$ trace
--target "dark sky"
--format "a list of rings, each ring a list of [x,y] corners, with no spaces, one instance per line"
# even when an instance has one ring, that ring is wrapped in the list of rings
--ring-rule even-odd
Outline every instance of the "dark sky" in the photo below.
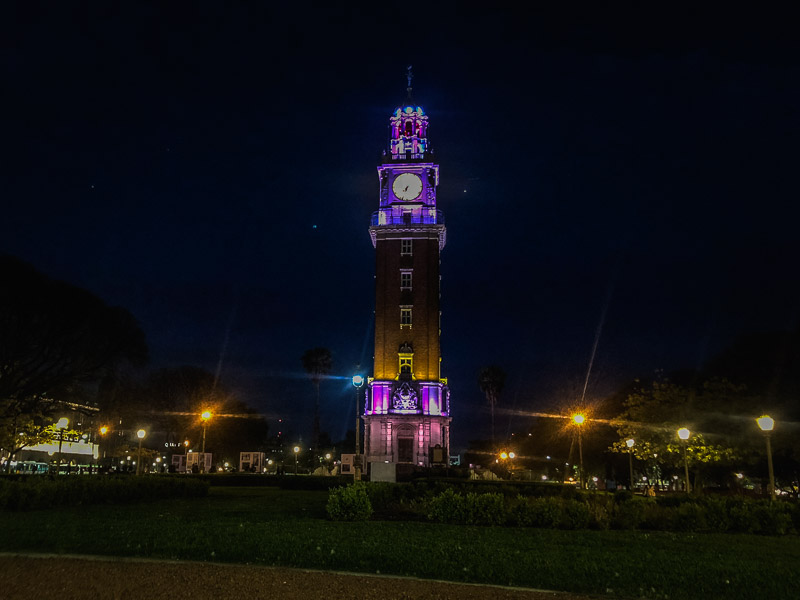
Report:
[[[323,384],[323,428],[339,440],[353,420],[351,376],[357,363],[371,371],[374,254],[366,227],[379,199],[375,166],[387,139],[388,117],[405,96],[405,66],[414,64],[414,97],[430,115],[432,143],[441,163],[440,207],[445,211],[449,241],[442,255],[443,373],[452,384],[454,451],[488,430],[488,410],[475,382],[479,367],[496,362],[510,374],[502,402],[506,408],[542,410],[573,401],[582,389],[598,326],[603,322],[587,397],[602,398],[632,377],[698,366],[744,332],[797,328],[800,302],[797,170],[800,133],[800,60],[788,14],[644,14],[516,12],[449,2],[426,8],[395,3],[338,6],[297,3],[292,10],[274,3],[34,4],[22,2],[2,6],[3,167],[0,251],[25,259],[49,275],[81,286],[133,313],[147,333],[154,367],[193,364],[214,370],[253,407],[288,419],[290,430],[308,436],[313,392],[300,367],[305,349],[325,345],[333,350],[337,378]]]

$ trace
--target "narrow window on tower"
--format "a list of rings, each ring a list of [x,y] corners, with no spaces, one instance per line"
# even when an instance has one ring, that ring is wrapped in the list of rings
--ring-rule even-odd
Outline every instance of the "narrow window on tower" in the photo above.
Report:
[[[413,356],[404,355],[400,355],[399,360],[399,370],[400,374],[405,375],[411,375],[413,371]]]
[[[412,256],[412,241],[414,240],[408,239],[401,239],[401,256]]]
[[[400,284],[401,290],[412,290],[412,270],[403,270],[400,274]]]
[[[400,325],[401,329],[406,328],[412,328],[412,308],[409,306],[401,306],[400,311]]]

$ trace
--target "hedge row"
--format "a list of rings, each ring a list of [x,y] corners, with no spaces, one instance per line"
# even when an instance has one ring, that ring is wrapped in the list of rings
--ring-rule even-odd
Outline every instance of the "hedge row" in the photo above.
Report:
[[[800,531],[800,507],[786,502],[752,501],[730,498],[703,497],[661,502],[651,498],[597,494],[588,494],[577,499],[556,497],[528,498],[520,496],[510,500],[499,494],[458,494],[448,490],[434,497],[429,504],[428,517],[438,522],[478,525],[505,525],[569,529],[633,529],[694,532],[737,532],[770,535],[783,535]]]
[[[631,529],[700,532],[736,532],[779,535],[800,532],[800,506],[785,501],[750,500],[709,496],[695,497],[685,495],[648,498],[621,492],[614,495],[602,493],[568,493],[562,496],[508,496],[499,491],[484,493],[470,491],[463,493],[455,485],[434,494],[431,487],[418,487],[413,484],[372,483],[339,488],[329,495],[328,512],[333,520],[360,520],[369,518],[374,510],[378,518],[427,519],[442,523],[493,526],[501,525],[568,529]]]
[[[18,479],[0,479],[0,509],[11,510],[32,510],[63,506],[125,503],[168,498],[194,498],[206,496],[208,492],[208,483],[190,477],[156,476],[135,477],[131,476],[77,476],[28,476]]]

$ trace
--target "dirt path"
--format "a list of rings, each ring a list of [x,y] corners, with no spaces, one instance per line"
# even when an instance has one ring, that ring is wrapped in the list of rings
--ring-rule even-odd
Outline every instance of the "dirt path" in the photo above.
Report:
[[[282,600],[314,599],[337,600],[365,599],[386,600],[398,599],[485,600],[589,600],[589,596],[491,586],[461,584],[405,578],[354,575],[339,573],[270,567],[208,563],[46,555],[27,555],[1,554],[0,559],[0,598],[7,600],[178,600],[186,598],[194,600],[254,600],[278,598]]]

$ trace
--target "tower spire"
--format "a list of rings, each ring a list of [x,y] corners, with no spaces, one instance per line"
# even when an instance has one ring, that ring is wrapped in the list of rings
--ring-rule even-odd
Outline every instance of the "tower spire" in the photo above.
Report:
[[[412,87],[411,83],[413,78],[412,67],[410,64],[407,68],[407,97],[410,104],[412,100]]]

